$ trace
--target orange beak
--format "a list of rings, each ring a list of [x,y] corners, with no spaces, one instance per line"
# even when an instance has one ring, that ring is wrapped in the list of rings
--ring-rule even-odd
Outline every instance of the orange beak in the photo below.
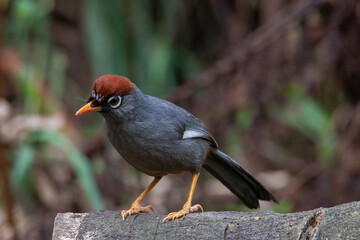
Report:
[[[86,113],[95,112],[97,112],[101,110],[101,107],[91,107],[91,105],[93,101],[92,101],[88,103],[78,110],[75,115],[76,116]]]

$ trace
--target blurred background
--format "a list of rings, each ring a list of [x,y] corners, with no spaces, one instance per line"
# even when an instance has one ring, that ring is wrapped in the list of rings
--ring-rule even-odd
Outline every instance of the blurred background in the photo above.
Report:
[[[292,212],[332,206],[360,199],[360,2],[355,0],[315,0],[311,1],[291,0],[207,0],[170,1],[166,0],[0,0],[0,239],[51,239],[54,218],[58,212],[85,212],[104,209],[113,210],[127,209],[152,179],[136,170],[123,161],[107,140],[100,114],[91,114],[75,118],[74,114],[89,96],[93,81],[100,75],[107,73],[124,75],[133,80],[145,93],[167,99],[185,108],[201,119],[217,140],[221,149],[252,172],[277,198],[281,204],[262,203],[262,211]],[[146,199],[144,204],[152,204],[156,212],[164,214],[180,209],[187,198],[191,180],[191,174],[166,176]],[[203,170],[194,197],[194,203],[201,203],[206,211],[248,211],[231,192]]]

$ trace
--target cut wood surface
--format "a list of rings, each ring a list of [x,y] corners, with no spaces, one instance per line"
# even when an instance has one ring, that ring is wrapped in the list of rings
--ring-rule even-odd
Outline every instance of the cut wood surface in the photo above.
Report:
[[[270,212],[214,212],[194,213],[173,221],[161,222],[166,215],[154,214],[139,214],[128,217],[123,222],[120,211],[99,211],[88,213],[59,213],[55,219],[53,235],[53,239],[102,239],[106,240],[115,239],[300,239],[335,239],[339,240],[354,239],[360,239],[360,202],[353,202],[329,208],[320,208],[309,211],[285,214]]]

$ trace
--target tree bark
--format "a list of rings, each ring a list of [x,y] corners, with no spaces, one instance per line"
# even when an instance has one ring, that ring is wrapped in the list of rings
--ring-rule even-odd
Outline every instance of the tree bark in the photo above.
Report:
[[[301,240],[306,239],[360,239],[360,202],[353,202],[329,208],[320,208],[309,211],[285,214],[280,214],[272,212],[214,212],[194,213],[173,221],[161,222],[165,215],[155,214],[141,214],[129,216],[123,222],[120,211],[100,211],[88,213],[59,213],[55,219],[53,235],[53,239],[57,240],[78,239],[103,239],[107,240],[114,239],[297,239]]]

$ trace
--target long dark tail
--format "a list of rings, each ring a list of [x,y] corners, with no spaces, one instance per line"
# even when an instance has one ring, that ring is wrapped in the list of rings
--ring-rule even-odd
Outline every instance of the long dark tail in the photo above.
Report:
[[[204,168],[223,183],[227,188],[231,190],[234,194],[238,196],[241,201],[249,208],[259,208],[259,200],[273,201],[277,202],[275,198],[245,169],[243,168],[236,162],[228,156],[219,150],[211,147],[211,153],[205,163]]]

